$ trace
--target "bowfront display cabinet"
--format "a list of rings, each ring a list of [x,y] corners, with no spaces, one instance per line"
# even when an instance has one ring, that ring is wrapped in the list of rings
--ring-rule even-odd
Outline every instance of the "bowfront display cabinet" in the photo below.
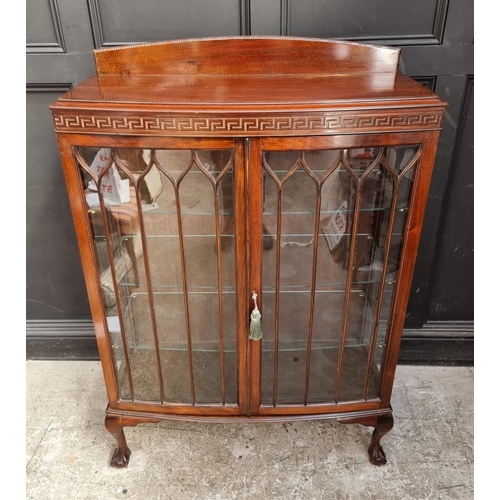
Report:
[[[130,454],[122,427],[165,420],[264,422],[326,418],[376,427],[368,449],[371,462],[378,465],[387,462],[379,440],[393,425],[390,399],[418,242],[445,103],[428,89],[397,72],[400,49],[328,40],[254,37],[173,41],[95,51],[97,75],[67,92],[51,107],[75,225],[109,402],[104,425],[118,442],[110,465],[127,466]]]

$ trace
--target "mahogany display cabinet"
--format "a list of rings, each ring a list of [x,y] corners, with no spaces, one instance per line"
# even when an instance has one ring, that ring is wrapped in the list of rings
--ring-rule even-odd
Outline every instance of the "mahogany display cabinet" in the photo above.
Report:
[[[127,466],[130,455],[123,427],[172,419],[208,422],[268,422],[328,418],[375,427],[368,451],[372,464],[387,463],[379,441],[394,425],[390,400],[412,276],[438,138],[446,104],[430,90],[397,71],[401,49],[338,41],[281,37],[238,37],[184,40],[95,50],[96,75],[67,92],[51,108],[72,210],[109,403],[104,424],[118,442],[110,465]]]

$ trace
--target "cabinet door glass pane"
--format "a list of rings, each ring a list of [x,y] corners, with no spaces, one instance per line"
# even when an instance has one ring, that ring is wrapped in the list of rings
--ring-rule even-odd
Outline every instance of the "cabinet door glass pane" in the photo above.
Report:
[[[390,315],[414,174],[421,148],[416,145],[393,147],[374,147],[359,149],[271,152],[262,152],[262,165],[264,189],[263,218],[263,286],[262,315],[265,328],[262,343],[262,388],[261,401],[263,405],[329,403],[375,398],[378,394],[380,368],[384,355]]]
[[[93,232],[103,301],[108,319],[108,329],[112,344],[121,399],[165,403],[204,404],[237,404],[236,359],[236,281],[234,232],[233,189],[234,156],[232,150],[167,150],[76,148],[75,154],[81,169],[91,226]]]

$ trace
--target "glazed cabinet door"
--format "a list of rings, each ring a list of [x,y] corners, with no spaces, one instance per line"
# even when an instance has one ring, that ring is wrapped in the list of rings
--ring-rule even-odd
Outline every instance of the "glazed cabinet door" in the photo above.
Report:
[[[242,142],[227,139],[215,140],[163,139],[133,147],[123,138],[111,142],[97,138],[87,138],[81,146],[70,145],[86,214],[93,262],[84,264],[87,281],[97,293],[90,293],[96,324],[102,323],[104,338],[98,339],[105,372],[113,375],[110,404],[122,409],[147,407],[148,411],[170,407],[179,412],[222,414],[246,412],[244,378],[238,379],[238,373],[246,373],[245,336],[246,316],[240,314],[242,292],[245,288],[243,269],[244,251],[244,166]]]
[[[257,293],[262,325],[262,340],[250,341],[252,384],[252,412],[263,415],[328,413],[380,406],[390,392],[404,310],[418,235],[407,231],[422,216],[422,205],[412,211],[412,204],[417,198],[416,180],[421,169],[426,139],[425,135],[387,134],[383,136],[348,136],[253,140],[250,154],[250,279],[251,291]],[[428,146],[426,155],[430,158],[434,153]]]

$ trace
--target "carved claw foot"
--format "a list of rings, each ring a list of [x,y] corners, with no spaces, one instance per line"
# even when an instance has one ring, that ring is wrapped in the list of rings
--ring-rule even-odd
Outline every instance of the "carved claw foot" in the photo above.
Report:
[[[115,449],[112,457],[110,463],[110,465],[114,467],[119,468],[127,467],[128,465],[131,453],[130,449],[127,446],[125,451],[123,451],[118,448]]]
[[[370,444],[368,451],[370,462],[374,465],[381,466],[379,465],[384,465],[388,462],[387,461],[385,454],[381,445],[373,446],[373,448]]]
[[[380,443],[381,438],[391,430],[394,423],[392,414],[379,416],[373,433],[370,445],[368,449],[369,458],[371,463],[378,466],[387,464],[386,456]]]
[[[131,452],[127,445],[122,423],[121,418],[113,416],[107,415],[105,419],[105,426],[106,428],[116,440],[118,446],[115,450],[111,459],[110,464],[111,466],[119,468],[127,467],[130,459]]]

